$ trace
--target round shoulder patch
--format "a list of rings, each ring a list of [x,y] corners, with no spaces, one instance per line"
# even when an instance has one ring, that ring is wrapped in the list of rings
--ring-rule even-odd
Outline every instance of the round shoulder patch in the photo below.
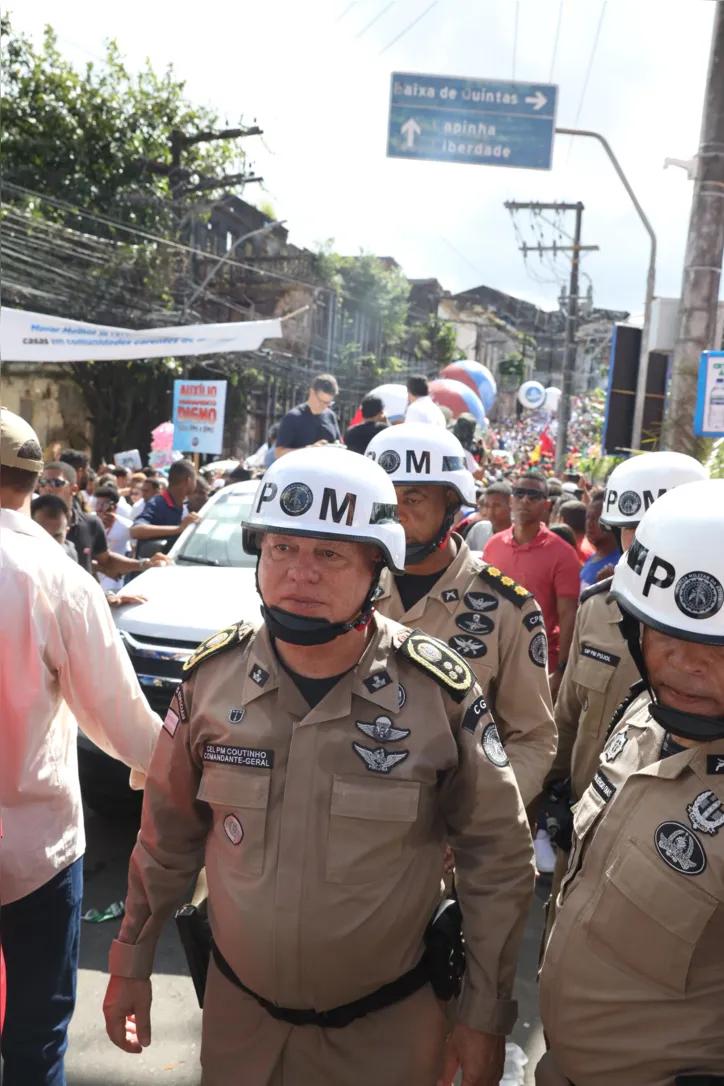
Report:
[[[697,837],[688,827],[677,821],[665,821],[658,826],[655,832],[654,841],[658,853],[668,866],[687,876],[695,876],[700,874],[706,869],[707,859],[704,850]]]
[[[538,631],[531,639],[528,650],[530,659],[537,666],[542,668],[546,667],[548,651],[547,640],[546,634],[542,631]]]
[[[507,756],[498,732],[497,727],[494,723],[490,723],[483,731],[481,739],[481,746],[489,761],[498,767],[502,768],[509,764],[509,760]]]

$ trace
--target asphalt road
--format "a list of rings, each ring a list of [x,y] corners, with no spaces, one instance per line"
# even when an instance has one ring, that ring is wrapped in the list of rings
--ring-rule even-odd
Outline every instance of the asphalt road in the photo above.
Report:
[[[156,1086],[159,1082],[175,1086],[199,1086],[200,1013],[191,982],[187,975],[185,960],[172,923],[164,931],[157,954],[152,1015],[152,1046],[136,1057],[118,1051],[106,1037],[101,1006],[107,982],[108,949],[121,924],[114,920],[99,924],[83,923],[77,1005],[70,1031],[69,1048],[66,1062],[68,1086]],[[85,892],[84,911],[95,908],[100,910],[125,897],[128,861],[138,827],[133,821],[110,822],[89,813],[86,819],[88,847],[85,859]],[[512,1038],[529,1056],[524,1086],[533,1085],[533,1069],[543,1047],[537,1004],[535,976],[543,921],[542,900],[546,893],[542,886],[533,904],[524,939],[517,985],[519,1020]]]

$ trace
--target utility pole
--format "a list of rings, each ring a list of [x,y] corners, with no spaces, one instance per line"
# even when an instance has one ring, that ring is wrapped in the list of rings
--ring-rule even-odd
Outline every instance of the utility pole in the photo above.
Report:
[[[664,434],[666,448],[694,455],[700,450],[700,441],[692,434],[699,363],[702,350],[720,348],[715,341],[718,301],[724,245],[724,2],[717,0],[716,4],[698,159],[698,170],[693,196],[687,244],[677,338],[673,357],[672,376]]]
[[[547,210],[568,212],[573,211],[576,216],[572,246],[560,246],[555,243],[550,246],[522,244],[521,249],[525,257],[531,252],[571,253],[571,268],[566,327],[565,354],[563,372],[563,386],[558,409],[558,427],[555,465],[558,472],[562,471],[566,464],[568,436],[571,412],[571,401],[576,358],[576,335],[578,327],[580,254],[584,251],[597,251],[599,246],[581,246],[583,203],[528,203],[506,202],[504,206],[511,211],[525,210],[542,211]]]

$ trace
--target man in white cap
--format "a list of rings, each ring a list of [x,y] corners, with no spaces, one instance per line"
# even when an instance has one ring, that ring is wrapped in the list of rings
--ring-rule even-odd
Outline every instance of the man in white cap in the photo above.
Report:
[[[147,769],[161,722],[150,709],[116,631],[100,586],[30,517],[30,500],[43,467],[42,452],[33,429],[21,418],[3,408],[0,412],[0,803],[3,839],[0,845],[0,934],[7,974],[7,1004],[2,1040],[5,1086],[63,1086],[67,1029],[74,1009],[82,895],[82,857],[85,845],[76,753],[77,720],[96,745],[141,774]]]
[[[245,525],[244,549],[257,555],[263,625],[241,621],[209,639],[186,664],[186,679],[173,699],[148,775],[140,837],[132,857],[125,917],[110,957],[111,978],[104,1008],[109,1036],[123,1050],[138,1054],[150,1041],[151,971],[161,925],[205,861],[213,948],[205,991],[201,1057],[204,1086],[337,1086],[422,1086],[451,1085],[460,1064],[464,1078],[477,1086],[498,1086],[504,1064],[504,1038],[516,1018],[511,983],[533,881],[531,842],[520,795],[489,711],[467,663],[446,644],[374,614],[374,594],[382,568],[403,569],[405,546],[393,484],[374,462],[342,448],[293,450],[269,467]],[[446,841],[456,849],[457,885],[468,960],[462,994],[450,1035],[441,991],[424,934],[440,903],[440,878]]]
[[[617,565],[610,591],[622,613],[622,632],[645,687],[612,733],[591,783],[575,808],[572,857],[558,898],[558,914],[547,946],[541,976],[541,1014],[550,1049],[536,1070],[538,1086],[612,1086],[717,1086],[724,1078],[724,797],[724,480],[690,482],[663,495],[646,511],[629,548]],[[622,511],[629,516],[635,512],[633,498]]]

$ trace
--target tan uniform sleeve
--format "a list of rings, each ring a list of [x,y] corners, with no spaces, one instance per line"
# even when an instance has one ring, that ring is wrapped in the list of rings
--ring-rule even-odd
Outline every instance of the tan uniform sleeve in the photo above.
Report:
[[[190,683],[184,684],[180,702],[177,694],[172,700],[170,712],[178,717],[173,736],[169,729],[174,727],[173,716],[168,717],[155,748],[146,780],[141,829],[130,860],[128,889],[125,914],[118,938],[112,944],[109,960],[110,974],[134,978],[149,978],[152,972],[156,944],[163,925],[203,864],[206,839],[211,827],[212,815],[207,805],[196,800],[202,768],[193,751],[189,718],[192,699],[193,678]]]
[[[517,1006],[512,996],[518,953],[534,887],[534,871],[532,843],[524,808],[512,769],[505,762],[505,753],[497,738],[492,716],[482,706],[481,690],[476,684],[461,706],[451,707],[450,718],[459,753],[458,767],[447,776],[441,790],[441,807],[455,858],[457,888],[463,919],[467,961],[466,974],[458,1018],[469,1027],[494,1034],[509,1034],[517,1018]],[[483,751],[483,735],[495,762]]]
[[[537,604],[530,600],[521,610],[512,604],[506,605],[501,600],[500,615],[500,664],[495,686],[495,716],[526,808],[538,796],[556,752],[556,732],[547,669],[536,664],[530,652],[531,640],[543,629],[543,625],[533,625],[531,617],[540,614]]]
[[[573,747],[577,737],[580,718],[583,707],[579,685],[574,680],[573,676],[580,657],[581,641],[580,635],[582,608],[578,609],[573,637],[566,668],[560,688],[555,708],[555,720],[558,732],[558,748],[548,778],[551,782],[567,778],[571,773]]]

